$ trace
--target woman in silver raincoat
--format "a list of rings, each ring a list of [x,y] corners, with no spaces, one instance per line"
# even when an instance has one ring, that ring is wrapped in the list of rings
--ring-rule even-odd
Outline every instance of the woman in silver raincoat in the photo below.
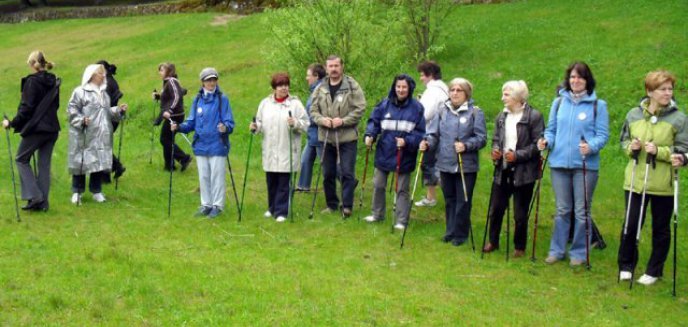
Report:
[[[97,202],[104,202],[105,198],[101,188],[103,176],[112,169],[113,121],[119,121],[127,109],[126,103],[110,108],[110,100],[106,91],[106,71],[102,65],[95,64],[87,66],[84,72],[81,85],[74,89],[68,105],[69,124],[69,159],[68,164],[69,172],[73,175],[72,182],[72,190],[73,194],[71,200],[72,204],[80,204],[82,195],[85,191],[86,174],[90,174],[89,190],[93,195],[93,199]]]

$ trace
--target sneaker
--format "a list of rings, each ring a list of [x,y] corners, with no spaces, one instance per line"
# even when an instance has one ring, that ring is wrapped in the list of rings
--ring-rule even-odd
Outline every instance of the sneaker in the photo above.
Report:
[[[181,172],[184,172],[188,167],[192,160],[192,156],[191,155],[187,155],[186,159],[185,159],[180,162],[181,166]]]
[[[198,210],[194,215],[195,217],[199,217],[206,216],[209,214],[212,209],[212,206],[201,206]]]
[[[207,216],[208,218],[213,219],[220,215],[222,211],[223,210],[216,206],[213,206],[211,210],[209,212]]]
[[[103,193],[100,192],[98,193],[93,194],[93,200],[99,203],[102,203],[106,201],[106,199]]]
[[[621,271],[619,274],[619,280],[622,281],[630,281],[632,278],[632,273],[628,271]]]
[[[570,266],[572,266],[573,267],[583,265],[581,264],[585,263],[585,260],[579,259],[570,259]]]
[[[275,221],[279,223],[281,223],[287,220],[286,219],[284,216],[278,216]]]
[[[77,205],[77,204],[81,203],[81,198],[83,196],[79,193],[73,193],[73,194],[71,198],[71,203]]]
[[[272,216],[271,212],[269,210],[265,212],[264,212],[263,216],[265,217],[263,218],[271,218]]]
[[[405,229],[405,225],[400,223],[398,223],[394,225],[394,229],[400,230],[404,230]]]
[[[335,212],[337,210],[327,207],[325,209],[321,210],[320,214],[330,214]]]
[[[364,219],[364,221],[369,222],[367,223],[372,223],[382,221],[382,219],[378,219],[376,218],[372,215],[368,216],[367,215]]]
[[[415,202],[415,206],[420,207],[434,207],[437,203],[437,201],[435,200],[430,200],[426,198],[423,198],[423,199],[417,202]]]
[[[560,258],[550,255],[543,261],[548,264],[553,264],[561,260]]]
[[[646,274],[644,274],[636,281],[639,283],[645,285],[651,285],[655,283],[658,279],[658,277],[654,277]]]

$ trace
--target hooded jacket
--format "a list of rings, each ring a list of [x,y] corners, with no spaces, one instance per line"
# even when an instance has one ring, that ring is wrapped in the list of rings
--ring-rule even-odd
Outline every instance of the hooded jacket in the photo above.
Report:
[[[599,170],[599,153],[606,144],[609,136],[609,120],[606,102],[597,98],[596,93],[587,94],[577,103],[573,100],[569,91],[563,89],[559,91],[560,96],[553,101],[551,107],[547,125],[544,136],[548,143],[549,155],[549,163],[551,168],[582,169],[582,157],[579,150],[582,135],[589,145],[590,152],[586,158],[586,168],[592,170]],[[597,102],[597,110],[595,110],[595,102]]]
[[[22,132],[22,136],[38,133],[56,133],[60,131],[60,126],[57,114],[59,107],[59,80],[51,73],[44,71],[40,71],[23,78],[21,88],[22,96],[16,115],[9,124],[17,132]],[[44,105],[44,108],[38,108],[46,96],[51,96]]]
[[[486,145],[486,125],[484,115],[481,109],[474,105],[472,100],[467,101],[458,108],[453,108],[449,100],[444,103],[428,126],[426,136],[429,147],[437,153],[436,167],[439,171],[447,173],[459,173],[459,165],[457,155],[454,144],[457,139],[466,146],[466,150],[462,154],[463,168],[465,173],[479,172],[479,160],[478,151]]]
[[[118,107],[110,107],[110,99],[106,91],[106,81],[99,87],[89,82],[99,65],[89,65],[84,72],[81,85],[74,89],[67,108],[70,123],[69,134],[69,156],[68,167],[71,175],[81,175],[110,170],[112,166],[112,147],[113,121],[119,121],[122,113]],[[90,121],[88,125],[84,124],[84,117],[89,117]]]
[[[229,134],[233,133],[234,123],[232,111],[228,97],[224,95],[218,85],[213,92],[206,94],[202,86],[193,101],[188,118],[183,123],[179,125],[179,131],[183,133],[188,133],[194,131],[192,146],[195,156],[227,156],[230,149]],[[227,128],[226,133],[219,133],[217,126],[221,121]]]
[[[334,144],[337,136],[340,143],[357,141],[358,137],[358,132],[357,127],[365,112],[366,102],[363,91],[358,83],[347,74],[342,77],[341,85],[335,96],[333,101],[330,94],[329,83],[329,77],[324,79],[322,83],[314,90],[310,113],[313,121],[319,126],[318,135],[319,141],[326,141],[327,143]],[[333,118],[340,117],[343,121],[343,125],[334,130],[338,133],[329,133],[327,141],[325,138],[325,127],[322,127],[321,121],[326,117]]]
[[[650,100],[646,98],[641,101],[639,106],[630,110],[627,115],[621,133],[621,145],[628,156],[632,158],[632,153],[630,146],[632,140],[638,138],[642,143],[652,141],[657,147],[657,152],[655,160],[648,171],[647,186],[646,193],[654,195],[669,196],[673,194],[671,158],[672,153],[684,153],[688,151],[688,120],[685,114],[681,112],[673,101],[666,107],[661,108],[653,116],[648,110]],[[636,168],[632,192],[642,193],[645,176],[645,169]],[[630,159],[625,169],[624,189],[629,191],[634,162]],[[645,167],[647,154],[642,146],[638,156],[638,166]]]
[[[412,97],[415,89],[415,82],[409,75],[403,75],[409,86],[408,96],[402,102],[398,98],[395,90],[396,78],[393,82],[388,97],[376,105],[368,121],[365,135],[378,139],[375,154],[375,167],[386,172],[396,171],[396,157],[397,151],[396,138],[403,138],[406,144],[402,149],[399,173],[409,173],[415,169],[418,147],[425,133],[425,123],[422,104]]]

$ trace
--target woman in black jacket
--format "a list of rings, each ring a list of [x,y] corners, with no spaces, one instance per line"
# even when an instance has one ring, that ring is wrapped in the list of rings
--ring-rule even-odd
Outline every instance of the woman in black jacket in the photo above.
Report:
[[[110,98],[110,107],[117,107],[119,100],[124,96],[120,89],[118,83],[114,77],[117,69],[116,65],[110,63],[105,60],[101,60],[95,63],[100,64],[105,68],[107,74],[106,79],[106,92]],[[119,178],[126,171],[126,167],[121,162],[114,152],[114,148],[113,146],[112,165],[112,171],[115,179]],[[113,129],[113,135],[117,132],[120,121],[112,121]],[[104,174],[104,182],[110,183],[110,174]]]
[[[541,113],[534,109],[527,103],[528,89],[525,81],[508,81],[502,87],[502,98],[505,108],[496,119],[494,135],[492,141],[492,159],[495,164],[495,176],[493,182],[489,212],[490,241],[483,247],[483,252],[488,253],[499,248],[499,237],[504,213],[509,203],[509,199],[513,194],[515,228],[513,257],[522,257],[525,253],[528,223],[528,207],[533,194],[534,185],[539,175],[539,152],[536,144],[544,130],[544,121]]]
[[[191,161],[192,157],[183,152],[174,142],[174,133],[170,128],[170,118],[177,124],[181,124],[184,120],[184,112],[183,97],[186,93],[186,89],[182,88],[177,77],[175,65],[171,63],[163,63],[158,66],[158,71],[160,76],[163,81],[163,88],[161,93],[154,92],[153,96],[155,100],[160,100],[160,115],[156,121],[156,125],[162,122],[162,127],[160,135],[160,142],[163,148],[163,152],[165,164],[164,169],[169,171],[175,169],[174,160],[178,161],[181,166],[181,171],[185,171]],[[172,158],[172,149],[174,146],[174,158]]]
[[[6,129],[11,127],[23,137],[17,151],[16,161],[21,183],[22,199],[29,201],[22,209],[36,211],[47,211],[49,207],[49,198],[51,161],[53,149],[60,129],[57,113],[59,106],[59,92],[60,80],[47,71],[53,68],[53,63],[46,61],[43,53],[39,51],[33,51],[28,58],[27,63],[33,72],[22,79],[22,95],[16,116],[12,120],[4,119],[2,125]],[[37,153],[38,169],[36,175],[30,166],[30,158]]]

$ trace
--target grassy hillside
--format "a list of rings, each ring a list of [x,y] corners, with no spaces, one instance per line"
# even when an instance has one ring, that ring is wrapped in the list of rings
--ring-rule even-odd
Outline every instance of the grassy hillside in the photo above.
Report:
[[[598,81],[598,95],[609,102],[612,132],[609,145],[603,152],[602,172],[592,211],[610,247],[592,252],[592,271],[572,269],[565,264],[544,265],[552,226],[553,198],[547,177],[544,183],[536,263],[521,259],[504,263],[503,250],[482,260],[467,247],[456,248],[439,242],[443,229],[443,206],[414,210],[405,249],[398,250],[399,234],[389,234],[389,224],[370,226],[352,219],[344,222],[336,215],[319,215],[309,222],[310,196],[296,194],[296,223],[277,224],[262,217],[266,202],[264,176],[260,163],[260,137],[254,138],[244,218],[239,224],[228,177],[228,208],[220,219],[210,221],[191,217],[199,201],[195,163],[187,172],[174,174],[173,216],[167,218],[168,175],[164,173],[156,128],[153,165],[149,165],[150,117],[154,106],[149,93],[161,85],[155,68],[162,61],[176,62],[182,84],[195,94],[198,72],[207,65],[219,69],[221,87],[230,97],[237,125],[232,141],[231,163],[238,189],[242,185],[249,135],[247,126],[261,99],[270,93],[269,75],[284,67],[263,60],[264,49],[272,44],[262,14],[230,21],[227,26],[210,26],[214,14],[197,14],[0,25],[0,108],[12,116],[19,99],[19,81],[28,71],[24,60],[33,49],[41,49],[56,64],[55,73],[63,79],[61,117],[66,129],[66,104],[86,65],[102,58],[119,65],[117,77],[131,111],[125,130],[122,159],[128,170],[120,182],[120,191],[106,185],[107,204],[95,204],[88,194],[82,208],[70,205],[70,178],[66,169],[67,130],[62,132],[54,153],[51,210],[47,213],[22,213],[22,223],[15,222],[5,136],[0,144],[0,322],[4,325],[453,325],[574,325],[582,322],[598,325],[678,325],[687,320],[688,284],[684,241],[680,241],[679,297],[671,298],[671,263],[665,267],[666,279],[651,287],[617,285],[615,260],[623,214],[622,171],[625,161],[618,149],[618,132],[626,111],[642,96],[642,79],[648,71],[661,67],[675,72],[680,81],[675,95],[681,104],[688,103],[687,83],[688,25],[685,21],[688,5],[685,1],[534,1],[461,7],[447,23],[447,50],[439,58],[446,79],[461,75],[474,82],[476,102],[493,118],[501,108],[500,93],[503,81],[522,78],[530,84],[532,105],[546,112],[567,64],[579,58],[590,63]],[[486,167],[478,178],[473,215],[477,247],[482,240],[491,169]],[[643,233],[639,271],[644,269],[650,246],[650,233]],[[362,216],[369,212],[371,184],[368,180]],[[679,239],[685,240],[688,230],[681,220]],[[383,95],[366,94],[371,105]],[[13,153],[21,138],[12,134]],[[316,210],[325,206],[321,192]],[[359,177],[363,166],[363,156],[359,154]],[[303,98],[306,90],[291,90]]]

